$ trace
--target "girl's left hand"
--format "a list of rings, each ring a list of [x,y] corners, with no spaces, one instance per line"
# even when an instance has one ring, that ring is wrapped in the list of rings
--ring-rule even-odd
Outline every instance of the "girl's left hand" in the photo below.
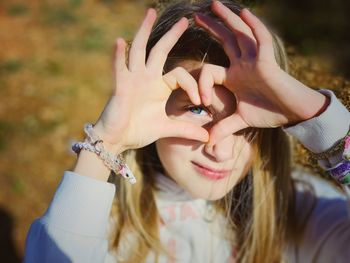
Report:
[[[275,60],[272,36],[263,23],[247,9],[243,9],[238,16],[228,8],[218,1],[213,1],[212,8],[214,13],[223,20],[225,26],[218,23],[208,16],[197,14],[195,18],[197,23],[220,41],[230,61],[229,68],[208,64],[204,65],[199,80],[199,87],[202,101],[205,106],[210,105],[214,85],[223,85],[235,94],[236,100],[236,110],[234,114],[222,120],[213,126],[210,132],[210,140],[208,145],[212,145],[221,139],[240,130],[250,127],[258,127],[262,128],[277,127],[284,125],[291,125],[311,118],[321,113],[327,105],[328,101],[326,96],[304,85],[281,69]]]

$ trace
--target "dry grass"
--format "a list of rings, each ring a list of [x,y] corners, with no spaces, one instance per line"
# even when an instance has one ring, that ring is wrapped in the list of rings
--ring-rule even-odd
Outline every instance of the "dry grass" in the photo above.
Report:
[[[29,3],[2,3],[0,7],[0,34],[2,50],[7,52],[0,52],[0,161],[0,208],[11,217],[14,223],[13,235],[18,253],[22,255],[27,231],[33,219],[43,214],[60,180],[63,171],[71,168],[76,158],[69,151],[71,139],[81,139],[82,135],[81,131],[84,123],[96,120],[107,99],[112,87],[111,58],[114,40],[118,35],[130,39],[137,25],[144,14],[145,4],[140,1],[118,1],[118,5],[110,1],[76,1],[38,1]]]

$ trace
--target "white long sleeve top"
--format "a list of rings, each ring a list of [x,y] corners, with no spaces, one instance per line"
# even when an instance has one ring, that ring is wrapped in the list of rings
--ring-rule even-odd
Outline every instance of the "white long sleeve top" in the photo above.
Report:
[[[33,222],[27,236],[25,256],[24,263],[35,263],[48,262],[52,263],[77,262],[91,263],[104,262],[119,262],[123,257],[123,250],[127,255],[127,248],[119,250],[119,254],[108,250],[108,233],[110,229],[110,213],[115,192],[115,185],[83,176],[70,171],[66,171],[51,203],[45,214]],[[156,203],[161,218],[160,235],[161,241],[177,259],[173,261],[164,255],[160,256],[160,263],[188,263],[235,262],[236,251],[225,238],[224,217],[219,214],[208,215],[208,201],[201,199],[194,199],[171,179],[158,173],[156,182],[160,189],[156,196]],[[307,222],[302,241],[298,244],[289,244],[285,252],[286,262],[328,262],[341,263],[350,262],[350,213],[349,204],[344,195],[324,181],[300,171],[294,171],[292,176],[305,179],[315,186],[316,203]],[[315,152],[321,152],[329,148],[346,134],[350,125],[350,115],[346,108],[340,103],[331,91],[323,90],[321,92],[331,97],[331,102],[327,109],[319,116],[284,130],[295,137],[311,150]],[[297,210],[302,215],[307,212],[305,208],[308,196],[300,186],[297,193]],[[327,160],[333,165],[339,162],[339,155]],[[148,255],[147,262],[155,262],[153,253]]]

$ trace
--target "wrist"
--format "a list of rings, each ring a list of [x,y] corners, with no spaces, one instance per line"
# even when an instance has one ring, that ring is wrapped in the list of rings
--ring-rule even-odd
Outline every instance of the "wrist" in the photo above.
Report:
[[[327,95],[319,93],[320,95],[320,99],[318,103],[315,103],[315,114],[312,115],[309,119],[320,116],[327,108],[329,105],[331,101],[331,100]]]
[[[275,86],[279,86],[280,88],[278,92],[279,96],[281,99],[280,105],[281,109],[284,113],[288,120],[284,127],[289,127],[319,116],[325,111],[331,102],[330,96],[328,96],[319,91],[313,89],[296,79],[281,69],[279,70],[282,71],[281,76],[278,81],[274,83]]]
[[[96,154],[86,150],[82,149],[79,154],[74,168],[72,171],[81,175],[96,179],[102,181],[107,181],[109,177],[111,171],[105,165],[103,161]]]
[[[112,145],[106,145],[96,132],[93,124],[87,123],[84,128],[84,132],[86,133],[87,137],[85,142],[75,142],[72,146],[72,150],[79,155],[83,149],[84,150],[83,155],[84,156],[79,159],[75,168],[75,172],[85,174],[91,177],[100,176],[105,180],[109,178],[105,176],[107,171],[112,171],[116,174],[120,174],[132,184],[136,183],[136,179],[128,167],[123,161],[123,157],[119,154],[121,149],[120,150],[119,144],[113,144],[113,150],[119,152],[118,154],[109,151],[105,148]],[[84,159],[83,163],[90,163],[90,161],[96,165],[91,165],[95,168],[92,171],[81,165],[80,159]],[[90,153],[84,151],[89,151],[93,153],[99,157],[103,162],[106,168],[101,170],[101,162],[96,162],[96,157],[92,157]],[[103,175],[98,175],[100,171]]]
[[[349,120],[349,113],[346,107],[338,100],[333,92],[329,90],[319,90],[319,93],[323,94],[330,98],[330,104],[324,112],[318,116],[306,121],[301,122],[297,125],[290,127],[283,127],[286,132],[297,139],[309,150],[314,153],[320,153],[326,151],[330,148],[346,135],[349,130],[350,123]]]
[[[117,155],[127,150],[123,145],[120,139],[114,139],[118,137],[120,138],[122,136],[116,136],[118,135],[113,136],[113,137],[107,134],[101,124],[97,123],[97,124],[93,126],[94,131],[99,138],[100,139],[103,141],[104,148],[108,151]]]
[[[323,94],[320,93],[320,98],[315,102],[314,103],[312,112],[308,115],[306,115],[299,117],[294,120],[289,121],[288,124],[284,125],[284,128],[286,128],[297,125],[303,122],[319,116],[323,113],[325,112],[331,101],[331,99],[327,96]]]

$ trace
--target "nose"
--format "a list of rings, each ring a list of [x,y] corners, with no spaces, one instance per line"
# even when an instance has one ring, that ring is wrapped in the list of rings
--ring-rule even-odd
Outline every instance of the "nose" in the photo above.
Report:
[[[233,158],[235,143],[235,137],[234,135],[230,135],[222,139],[213,145],[211,146],[205,145],[204,147],[204,151],[212,157],[215,158],[216,161],[221,162],[229,160]]]

